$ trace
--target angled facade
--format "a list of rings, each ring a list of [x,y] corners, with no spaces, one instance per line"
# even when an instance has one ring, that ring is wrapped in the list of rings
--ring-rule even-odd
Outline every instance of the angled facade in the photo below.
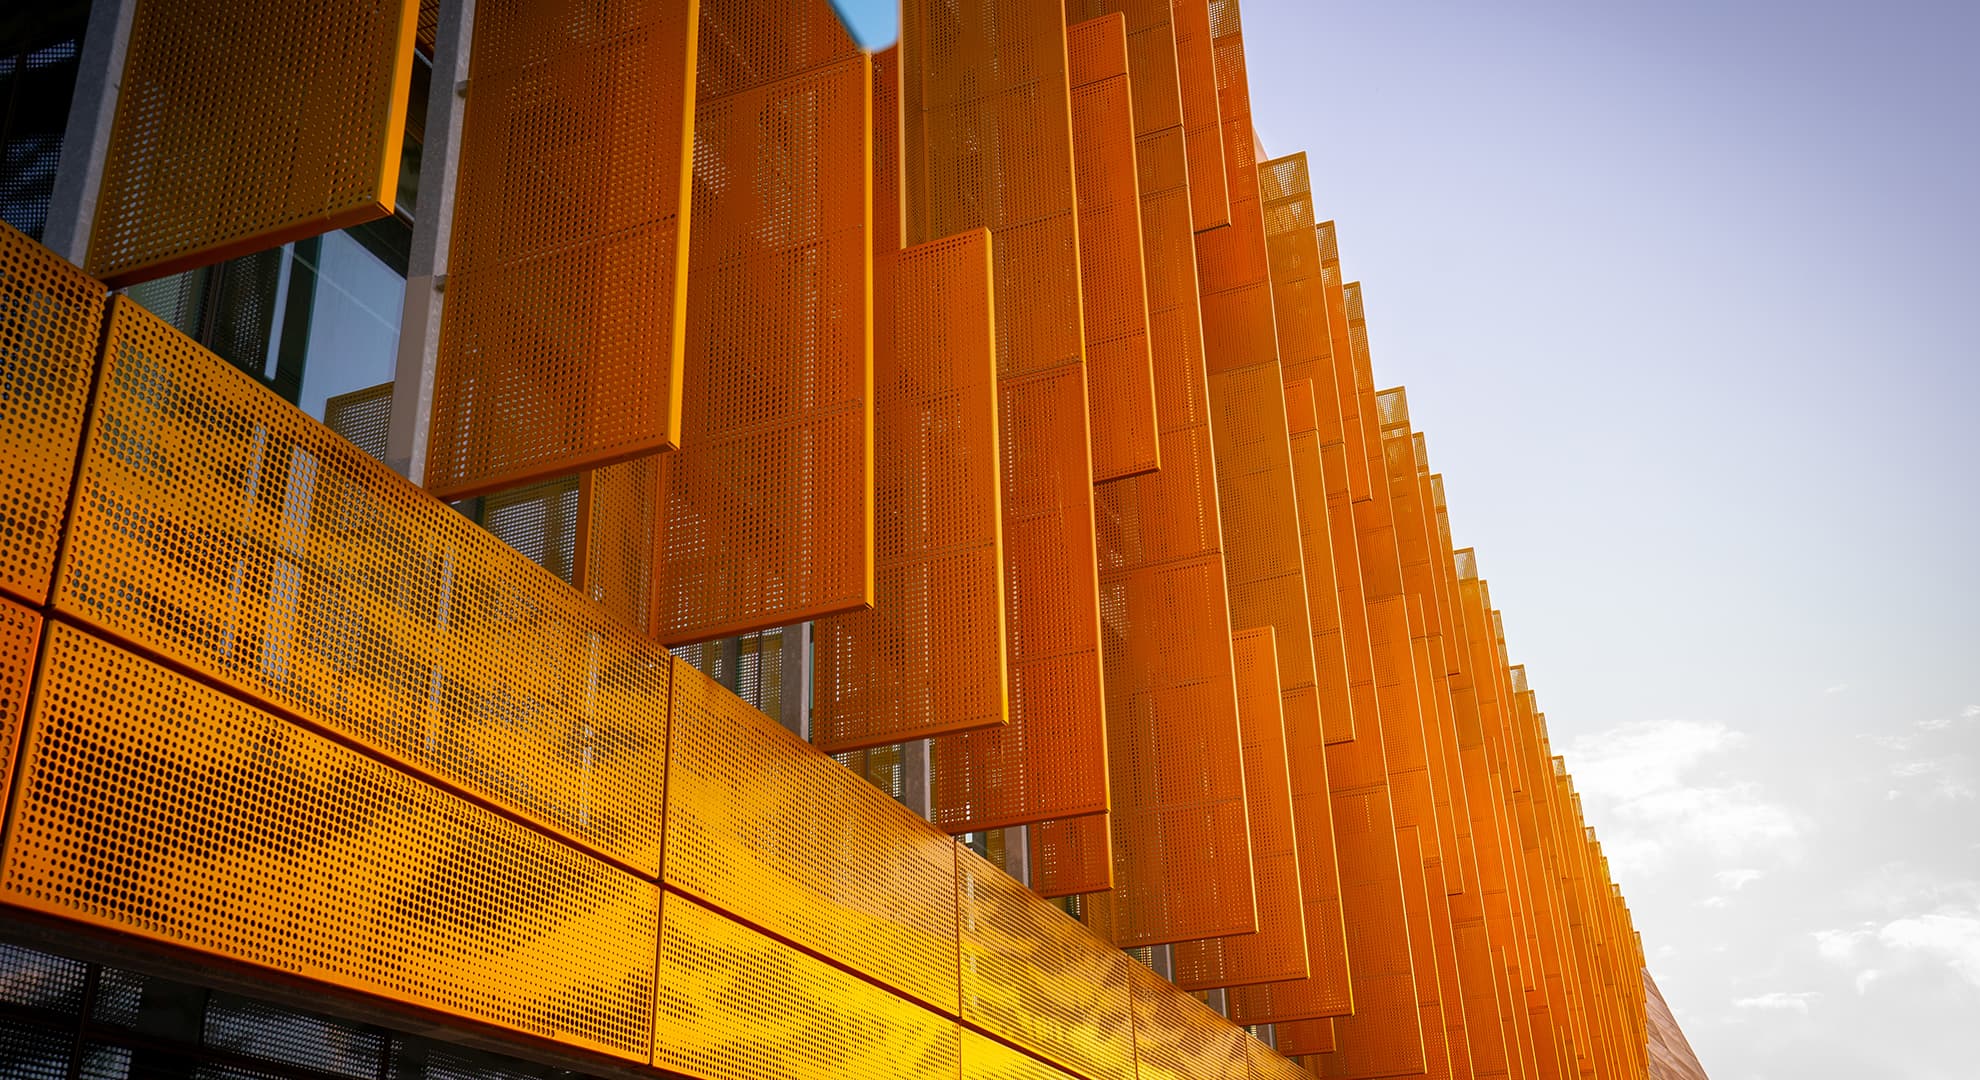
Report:
[[[1470,548],[1461,548],[1404,390],[1385,385],[1316,167],[1256,145],[1238,0],[903,0],[898,43],[871,52],[825,0],[383,0],[332,5],[222,0],[51,3],[4,28],[0,276],[0,1075],[31,1077],[578,1077],[1265,1080],[1278,1077],[1623,1080],[1704,1075],[1648,974],[1633,922]]]

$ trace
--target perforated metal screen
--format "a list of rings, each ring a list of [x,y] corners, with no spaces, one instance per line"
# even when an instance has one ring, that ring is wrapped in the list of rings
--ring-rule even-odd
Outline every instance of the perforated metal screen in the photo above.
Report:
[[[997,321],[1000,442],[1011,719],[1005,727],[937,739],[933,755],[933,820],[953,833],[1101,812],[1107,805],[1091,461],[1063,7],[1043,0],[957,7],[914,0],[903,9],[902,70],[921,74],[903,81],[905,242],[916,244],[980,226],[993,233],[995,295],[999,309],[1024,315]]]
[[[1020,884],[972,852],[958,848],[957,899],[961,930],[962,1020],[1093,1080],[1135,1080],[1135,1050],[1129,968],[1132,963],[1124,953],[1094,938],[1084,927],[1051,905],[1041,903]]]
[[[1320,699],[1315,680],[1314,647],[1301,530],[1281,372],[1276,360],[1214,372],[1209,377],[1211,405],[1215,413],[1214,439],[1218,501],[1223,527],[1232,624],[1244,627],[1270,626],[1275,634],[1282,702],[1289,728],[1320,724]]]
[[[575,587],[621,620],[644,633],[651,627],[654,601],[652,564],[655,555],[656,485],[657,462],[651,456],[581,473],[573,577]]]
[[[1110,940],[1125,947],[1251,932],[1257,928],[1249,835],[1245,811],[1242,747],[1228,643],[1191,652],[1203,626],[1227,625],[1225,611],[1218,606],[1220,558],[1191,558],[1108,576],[1103,591],[1110,655],[1125,654],[1109,673],[1110,700],[1118,704],[1108,728],[1108,762],[1114,794],[1110,817],[1115,872],[1112,895],[1090,897],[1087,918]],[[1134,482],[1154,496],[1168,485],[1145,478]]]
[[[1315,397],[1334,398],[1330,385],[1321,382],[1317,394],[1313,380],[1295,380],[1286,386],[1289,438],[1295,492],[1299,505],[1309,612],[1313,633],[1316,691],[1324,740],[1330,744],[1353,740],[1355,732],[1353,701],[1349,682],[1341,578],[1348,571],[1359,574],[1358,559],[1350,555],[1337,562],[1332,531],[1327,524],[1327,480],[1326,461],[1315,419]],[[1338,442],[1331,447],[1336,462],[1344,455]]]
[[[1212,34],[1210,0],[1175,0],[1171,16],[1175,37],[1182,112],[1185,126],[1192,223],[1196,232],[1230,224],[1231,200],[1226,170],[1225,147]]]
[[[964,1026],[961,1030],[962,1059],[961,1080],[1073,1080],[1075,1075],[981,1034]]]
[[[42,620],[39,614],[0,597],[0,805],[4,805],[14,774],[14,758],[40,643]]]
[[[97,354],[106,299],[104,287],[13,228],[0,223],[0,356],[0,470],[0,590],[38,605],[46,600],[69,495]]]
[[[1230,209],[1230,226],[1197,233],[1198,281],[1203,303],[1203,323],[1211,373],[1277,361],[1278,350],[1261,212],[1240,15],[1237,0],[1216,0],[1210,6],[1210,26]]]
[[[695,132],[695,193],[691,224],[681,446],[659,460],[655,636],[669,645],[701,641],[867,607],[874,597],[871,83],[870,60],[847,35],[826,0],[702,0]]]
[[[833,753],[1006,723],[1009,714],[1002,510],[999,469],[991,237],[980,229],[898,251],[898,61],[892,50],[874,57],[876,500],[877,511],[876,592],[873,610],[823,618],[814,627],[816,673],[811,731],[814,743]]]
[[[1205,1005],[1138,963],[1131,963],[1137,1080],[1246,1080],[1249,1070],[1245,1031],[1230,1024]]]
[[[1355,531],[1344,446],[1322,448],[1327,497],[1325,516],[1302,505],[1302,528],[1331,530],[1356,723],[1356,739],[1328,747],[1327,759],[1354,1015],[1334,1020],[1332,1029],[1342,1047],[1348,1046],[1351,1026],[1367,1027],[1377,1035],[1360,1037],[1351,1066],[1358,1075],[1385,1075],[1423,1070],[1425,1064],[1401,874],[1379,710],[1374,693],[1367,606],[1363,595],[1359,543]]]
[[[1136,86],[1137,147],[1143,227],[1143,262],[1147,271],[1164,467],[1159,473],[1105,485],[1096,492],[1109,716],[1154,715],[1149,703],[1190,701],[1195,712],[1184,721],[1200,731],[1235,731],[1235,685],[1229,668],[1228,610],[1198,306],[1181,101],[1175,82],[1173,31],[1166,6],[1128,4],[1131,76]],[[1052,823],[1035,831],[1041,845],[1067,835],[1098,836],[1097,822]],[[1137,789],[1160,761],[1142,760],[1137,778],[1115,785],[1118,798]],[[1101,846],[1096,842],[1059,845],[1089,853]],[[1070,887],[1056,877],[1042,880],[1056,893]],[[1179,851],[1177,869],[1200,855]],[[1181,767],[1195,776],[1202,766],[1190,762]],[[1110,908],[1104,925],[1116,926]]]
[[[658,888],[506,818],[77,630],[57,623],[51,635],[21,757],[22,770],[0,876],[0,900],[45,913],[626,1058],[646,1061]],[[129,782],[140,761],[146,782]]]
[[[1257,905],[1257,932],[1178,943],[1174,950],[1176,984],[1188,991],[1299,979],[1309,975],[1304,902],[1288,760],[1289,734],[1282,714],[1273,630],[1264,627],[1237,631],[1232,642],[1238,693],[1246,804]],[[1317,740],[1304,740],[1310,748]]]
[[[953,1015],[957,1010],[957,935],[954,893],[956,844],[858,777],[754,710],[705,675],[676,659],[672,713],[672,751],[667,767],[668,845],[664,868],[666,884]]]
[[[1300,1056],[1309,1064],[1308,1075],[1319,1075],[1320,1069],[1314,1055],[1332,1053],[1337,1047],[1334,1032],[1334,1022],[1330,1019],[1315,1019],[1275,1025],[1275,1042],[1281,1052],[1288,1055]]]
[[[1333,804],[1328,782],[1326,745],[1317,717],[1301,725],[1287,724],[1286,732],[1299,869],[1304,910],[1307,977],[1234,988],[1227,997],[1231,1017],[1245,1024],[1348,1014],[1353,1005],[1339,864],[1333,824]],[[1310,599],[1318,606],[1317,592],[1332,600],[1332,574],[1323,585],[1309,576]],[[1294,435],[1295,462],[1300,462],[1301,436]],[[1303,529],[1310,556],[1315,548],[1311,532]],[[1322,549],[1323,566],[1332,567],[1330,549]],[[1324,499],[1311,504],[1316,515],[1324,514]],[[1308,442],[1304,448],[1317,458],[1317,450]],[[1309,504],[1302,499],[1302,515]]]
[[[1375,429],[1373,420],[1364,425],[1361,414],[1361,399],[1357,389],[1340,261],[1336,223],[1324,220],[1314,228],[1321,261],[1322,295],[1327,321],[1338,409],[1342,420],[1342,438],[1348,446],[1366,447]],[[1355,500],[1368,499],[1372,496],[1368,455],[1362,452],[1352,452],[1345,456],[1346,481]]]
[[[328,7],[305,0],[274,0],[243,9],[224,0],[143,0],[135,6],[85,266],[92,275],[116,285],[135,283],[389,215],[395,205],[419,0],[374,0]]]
[[[388,451],[390,422],[394,383],[388,382],[330,397],[324,402],[324,425],[377,460],[385,461]]]
[[[654,1008],[653,1065],[705,1080],[836,1080],[847,1077],[905,1080],[958,1075],[958,1035],[956,1023],[670,891],[663,902]]]
[[[1057,819],[1032,825],[1028,831],[1031,860],[1029,885],[1042,897],[1052,898],[1105,892],[1114,886],[1113,847],[1109,813],[1066,819]],[[1111,932],[1114,922],[1108,897],[1090,897],[1086,903],[1099,917],[1088,917],[1087,924],[1103,935]]]
[[[599,612],[559,580],[126,299],[112,305],[102,379],[79,476],[75,512],[52,603],[63,614],[142,645],[207,676],[499,805],[648,874],[657,871],[661,844],[660,794],[652,781],[665,759],[669,657],[651,642]]]
[[[1145,276],[1125,19],[1117,13],[1072,25],[1067,31],[1079,230],[1082,299],[1094,481],[1098,483],[1152,471],[1161,465]]]
[[[435,371],[426,482],[441,497],[456,498],[675,447],[681,440],[688,212],[694,129],[698,0],[635,0],[598,13],[581,0],[505,1],[477,7],[439,351]]]

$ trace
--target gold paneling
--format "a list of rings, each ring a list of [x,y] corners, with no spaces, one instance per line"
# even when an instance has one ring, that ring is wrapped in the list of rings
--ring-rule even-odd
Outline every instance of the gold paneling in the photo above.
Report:
[[[87,271],[114,285],[128,285],[390,215],[394,210],[420,0],[382,0],[336,5],[279,0],[243,7],[225,0],[143,0],[135,5],[91,233]]]
[[[45,602],[64,525],[107,302],[104,287],[12,227],[0,224],[0,375],[0,515],[0,590],[37,605]]]
[[[665,761],[669,662],[665,652],[589,604],[561,581],[132,303],[121,297],[112,306],[103,374],[80,470],[74,519],[51,603],[62,613],[166,656],[259,701],[336,732],[650,874],[657,872],[661,839],[660,792],[652,782]]]
[[[0,878],[0,900],[37,911],[323,983],[637,1061],[647,1060],[658,888],[504,817],[64,624],[51,634],[31,715]]]

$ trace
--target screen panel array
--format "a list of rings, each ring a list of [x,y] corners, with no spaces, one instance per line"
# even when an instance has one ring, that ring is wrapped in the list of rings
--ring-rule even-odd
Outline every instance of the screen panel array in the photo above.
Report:
[[[47,924],[308,987],[571,1062],[702,1076],[1337,1076],[1639,1077],[1650,1055],[1640,944],[1471,551],[1455,548],[1448,506],[1403,392],[1377,382],[1363,288],[1347,279],[1305,155],[1259,160],[1236,0],[909,3],[899,49],[865,54],[820,1],[494,5],[473,22],[473,56],[449,317],[476,318],[475,275],[533,259],[571,295],[556,330],[468,375],[444,330],[435,447],[495,423],[515,445],[420,491],[142,309],[12,233],[0,238],[9,522],[0,554],[0,728],[19,777],[0,850],[0,902]],[[795,735],[740,698],[718,641],[763,632],[780,694]],[[557,258],[634,238],[651,245],[638,273],[545,270]],[[340,431],[375,434],[393,396],[374,387],[338,413]],[[1121,950],[1174,945],[1169,979]],[[646,435],[603,434],[604,413],[634,414]],[[509,280],[511,302],[550,303],[550,287]],[[477,495],[479,526],[432,496]],[[1242,1029],[1273,1024],[1276,1051]]]

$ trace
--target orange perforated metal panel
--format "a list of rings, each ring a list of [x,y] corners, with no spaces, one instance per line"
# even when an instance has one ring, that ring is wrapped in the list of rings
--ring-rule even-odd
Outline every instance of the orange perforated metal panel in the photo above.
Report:
[[[1022,885],[969,850],[958,849],[957,894],[961,941],[962,1021],[1093,1080],[1133,1080],[1135,1073],[1134,1033],[1128,956],[1100,941],[1053,905],[1042,903]]]
[[[242,9],[223,0],[144,0],[135,7],[85,264],[90,274],[118,286],[134,283],[389,215],[395,205],[419,0],[386,0],[326,7],[310,2],[269,2]]]
[[[870,60],[847,35],[826,0],[702,0],[694,135],[696,184],[690,239],[681,448],[660,458],[654,635],[668,645],[697,642],[869,607],[874,597],[871,100]]]
[[[1295,489],[1283,386],[1276,359],[1213,373],[1210,377],[1210,402],[1217,419],[1213,427],[1219,511],[1222,521],[1232,623],[1239,626],[1271,626],[1275,632],[1282,700],[1289,728],[1320,724],[1320,700],[1316,686],[1312,630],[1297,493]]]
[[[42,616],[0,597],[0,806],[4,806],[14,774],[14,757],[39,648],[42,623]]]
[[[1425,1063],[1411,949],[1381,723],[1373,687],[1368,621],[1343,446],[1323,447],[1328,507],[1324,522],[1306,518],[1306,528],[1330,527],[1341,592],[1341,607],[1358,723],[1354,740],[1329,747],[1327,756],[1355,1015],[1334,1020],[1334,1033],[1344,1049],[1354,1044],[1350,1075],[1389,1075],[1423,1070]]]
[[[1184,118],[1193,229],[1206,230],[1231,224],[1231,209],[1225,159],[1226,152],[1212,37],[1212,12],[1210,0],[1175,0],[1171,16],[1175,37],[1182,112]]]
[[[902,1080],[958,1075],[958,1031],[955,1022],[767,936],[670,890],[662,904],[658,970],[654,995],[652,1064],[700,1080],[838,1080],[849,1077]]]
[[[1308,1075],[1319,1075],[1321,1071],[1318,1055],[1333,1053],[1337,1048],[1333,1019],[1313,1019],[1275,1025],[1275,1041],[1280,1053],[1301,1057],[1307,1064]]]
[[[1149,326],[1125,19],[1117,13],[1074,25],[1067,30],[1079,230],[1081,280],[1094,482],[1099,483],[1151,471],[1161,466]]]
[[[1033,825],[1028,831],[1031,872],[1030,887],[1041,896],[1049,898],[1104,892],[1114,886],[1113,849],[1109,814],[1094,814],[1076,818],[1051,820]],[[1110,931],[1113,924],[1111,908],[1105,905],[1106,898],[1095,898],[1103,901],[1098,910],[1107,912],[1104,919],[1088,919],[1088,923],[1102,933]]]
[[[1010,680],[1008,725],[937,739],[933,745],[933,820],[951,834],[1101,812],[1107,808],[1106,729],[1102,713],[1097,599],[1091,511],[1092,488],[1083,468],[1061,467],[1083,456],[1087,416],[1081,367],[1069,364],[1034,376],[1000,381],[999,401]]]
[[[669,656],[634,631],[605,616],[567,585],[123,297],[113,303],[103,372],[79,477],[75,511],[52,602],[56,609],[492,802],[649,874],[658,872],[661,838],[661,795],[652,781],[665,759]]]
[[[0,590],[37,605],[46,600],[67,508],[107,301],[104,287],[12,227],[0,223],[0,350],[5,356],[5,393],[0,395]]]
[[[1095,494],[1109,716],[1148,715],[1152,707],[1187,699],[1196,709],[1178,722],[1189,730],[1236,732],[1235,685],[1230,667],[1228,603],[1198,311],[1181,107],[1173,72],[1174,46],[1167,5],[1131,3],[1129,61],[1136,91],[1144,265],[1147,270],[1153,324],[1157,406],[1165,466],[1160,472],[1102,486]],[[1107,837],[1096,821],[1046,823],[1033,830],[1035,867],[1064,866],[1068,871],[1033,879],[1052,893],[1126,883],[1086,872],[1105,864],[1066,858],[1064,853],[1105,853]],[[1154,744],[1112,723],[1109,735],[1128,738],[1110,760],[1139,762],[1137,778],[1115,783],[1115,808],[1125,799],[1144,800],[1142,779],[1157,762],[1143,748]],[[1116,924],[1110,899],[1091,905],[1109,933]],[[1173,869],[1178,873],[1203,854],[1177,850]],[[1190,764],[1183,768],[1194,776],[1202,766]]]
[[[1203,323],[1211,373],[1277,360],[1278,352],[1272,295],[1267,263],[1240,14],[1237,0],[1215,0],[1210,21],[1230,206],[1230,227],[1197,234],[1199,288],[1203,302]]]
[[[1245,1032],[1140,963],[1131,963],[1137,1080],[1246,1080],[1249,1069]]]
[[[1682,1030],[1652,977],[1646,969],[1641,972],[1643,991],[1647,1003],[1648,1075],[1651,1080],[1706,1080],[1706,1075]]]
[[[645,457],[587,472],[580,476],[578,516],[573,584],[583,593],[623,621],[643,632],[651,626],[653,597],[652,582],[657,462]]]
[[[1228,998],[1230,1015],[1240,1022],[1251,1024],[1348,1014],[1354,1005],[1337,853],[1325,742],[1318,716],[1306,723],[1286,726],[1306,928],[1308,976],[1302,979],[1233,989]],[[1314,533],[1327,534],[1323,521],[1316,530],[1303,527],[1302,533],[1310,557],[1318,549],[1322,562],[1308,558],[1308,566],[1332,567],[1329,543],[1314,544]],[[1308,463],[1313,470],[1319,467],[1310,432],[1294,436],[1295,475],[1302,474],[1301,447],[1317,460]],[[1330,571],[1323,583],[1309,575],[1309,602],[1317,608],[1322,597],[1332,601],[1333,580]],[[1312,501],[1301,500],[1301,517],[1325,515],[1325,500],[1318,491]],[[1316,645],[1325,639],[1316,634]]]
[[[698,0],[633,0],[599,16],[578,0],[508,1],[478,7],[473,20],[472,70],[461,137],[461,160],[433,394],[426,484],[441,497],[455,498],[590,468],[679,445],[682,420],[682,361],[695,86]]]
[[[1327,524],[1327,478],[1320,437],[1313,421],[1315,390],[1312,380],[1300,380],[1286,385],[1290,448],[1296,496],[1302,520],[1301,530],[1315,663],[1315,678],[1321,724],[1327,744],[1351,741],[1355,734],[1353,703],[1350,688],[1340,575],[1351,570],[1359,577],[1358,561],[1351,566],[1337,565],[1332,531]],[[1332,444],[1336,460],[1342,455],[1341,445]],[[1332,398],[1331,388],[1322,383],[1324,396]]]
[[[929,0],[909,0],[904,9],[901,39],[905,232],[903,242],[917,243],[984,226],[996,234],[996,295],[1007,310],[1025,312],[1026,318],[999,320],[999,372],[1005,379],[1081,360],[1083,344],[1069,78],[1063,6],[1041,0],[1022,0],[1000,5],[942,5]]]
[[[1427,760],[1425,731],[1419,707],[1406,599],[1399,595],[1369,603],[1369,619],[1377,696],[1397,828],[1421,827],[1425,857],[1433,857],[1437,819]]]
[[[1310,380],[1329,392],[1313,396],[1314,423],[1323,444],[1342,442],[1340,399],[1332,392],[1335,382],[1333,347],[1326,313],[1324,280],[1305,153],[1299,153],[1259,163],[1258,178],[1281,359],[1288,386]]]
[[[1177,645],[1196,638],[1196,627],[1222,624],[1226,615],[1216,606],[1218,559],[1194,559],[1118,576],[1110,573],[1103,593],[1110,648],[1133,654],[1122,666],[1127,676],[1155,675],[1138,686],[1111,674],[1109,687],[1118,706],[1108,727],[1108,765],[1114,785],[1110,821],[1115,872],[1111,895],[1091,899],[1085,916],[1112,942],[1127,947],[1253,932],[1257,927],[1240,729],[1233,699],[1229,644],[1193,655]],[[1167,663],[1165,670],[1151,671],[1159,657]]]
[[[28,728],[0,881],[0,901],[115,931],[638,1061],[647,1060],[658,888],[508,819],[62,623],[52,628]],[[134,762],[143,762],[144,783],[130,783]]]
[[[1309,975],[1309,955],[1298,841],[1287,755],[1293,739],[1282,715],[1273,629],[1264,627],[1238,631],[1232,641],[1243,743],[1244,784],[1257,900],[1257,933],[1177,943],[1174,952],[1176,983],[1187,991],[1304,979]],[[1309,750],[1317,739],[1302,741]]]
[[[932,762],[934,821],[953,833],[1101,812],[1107,807],[1098,601],[1093,532],[1093,498],[1072,162],[1071,114],[1062,5],[1033,0],[1012,4],[951,6],[916,0],[903,9],[902,39],[905,241],[915,244],[981,226],[993,232],[995,294],[999,308],[1023,315],[996,321],[1011,715],[1007,726],[937,739]]]
[[[1342,419],[1342,438],[1350,446],[1366,446],[1375,428],[1373,419],[1363,423],[1352,352],[1352,335],[1348,321],[1343,281],[1340,268],[1336,222],[1324,220],[1315,229],[1320,254],[1323,302],[1326,315],[1339,413]],[[1347,455],[1345,462],[1349,487],[1355,501],[1367,499],[1372,496],[1368,454],[1357,452]]]
[[[1328,711],[1324,706],[1320,715],[1308,715],[1302,723],[1288,715],[1287,732],[1306,919],[1309,976],[1300,980],[1233,989],[1228,999],[1232,1017],[1248,1024],[1347,1014],[1353,1004],[1328,777],[1322,719]],[[1309,610],[1318,616],[1324,613],[1332,624],[1331,635],[1321,633],[1319,617],[1315,617],[1315,653],[1331,644],[1336,664],[1333,695],[1321,701],[1345,702],[1346,692],[1331,544],[1324,518],[1326,504],[1306,382],[1287,389],[1288,421],[1293,430],[1291,445],[1306,565]]]
[[[869,784],[765,717],[685,662],[675,660],[670,756],[666,776],[668,837],[664,883],[952,1015],[957,1010],[956,915],[953,901],[956,844]]]
[[[1005,603],[989,233],[976,231],[876,257],[876,477],[878,512],[875,607],[866,611],[824,618],[815,623],[814,743],[836,752],[1006,723],[1008,714]]]

